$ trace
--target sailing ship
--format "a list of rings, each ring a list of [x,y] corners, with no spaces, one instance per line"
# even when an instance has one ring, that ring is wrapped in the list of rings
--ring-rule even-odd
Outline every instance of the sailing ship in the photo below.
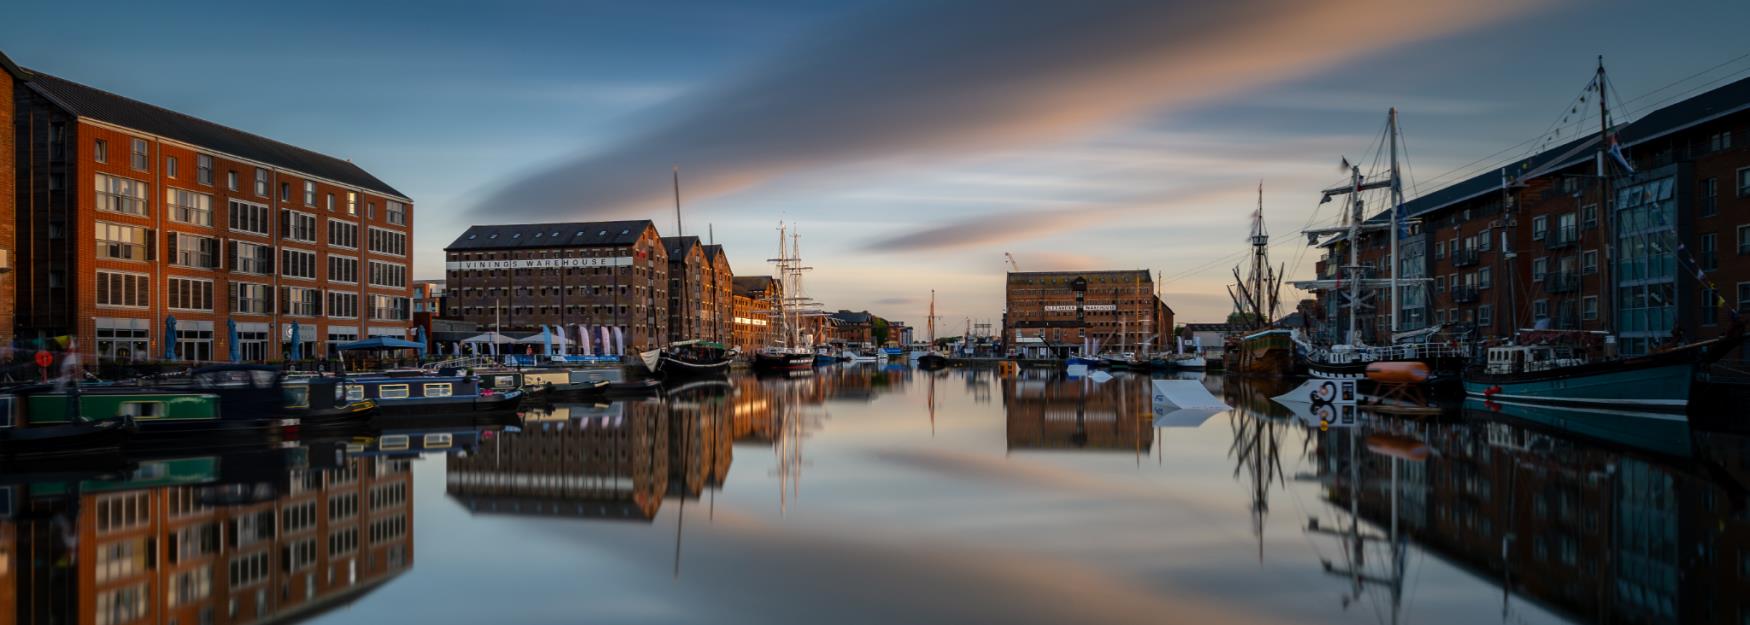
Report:
[[[926,351],[915,358],[917,364],[920,369],[930,370],[944,368],[947,364],[947,358],[943,355],[936,351],[935,340],[935,322],[936,318],[935,309],[935,292],[932,288],[927,324],[926,337]]]
[[[1268,236],[1263,217],[1262,184],[1260,184],[1258,206],[1254,213],[1249,241],[1252,247],[1252,259],[1249,273],[1243,278],[1237,266],[1233,271],[1236,283],[1227,289],[1244,332],[1229,338],[1227,370],[1244,375],[1274,377],[1296,374],[1300,350],[1291,330],[1274,327],[1279,307],[1279,293],[1282,282],[1279,268],[1271,267],[1268,255]]]
[[[807,344],[802,331],[802,308],[806,301],[802,294],[801,273],[809,268],[802,266],[799,254],[799,233],[790,233],[791,239],[786,239],[787,227],[780,223],[779,232],[779,256],[771,261],[776,265],[780,288],[770,289],[768,295],[772,320],[777,323],[772,332],[772,344],[755,351],[752,364],[755,370],[772,372],[811,370],[815,363],[815,353]]]
[[[1347,318],[1347,328],[1340,342],[1307,351],[1307,372],[1315,378],[1363,380],[1374,363],[1405,363],[1426,373],[1422,376],[1436,381],[1455,381],[1470,358],[1467,349],[1430,340],[1443,330],[1440,325],[1402,333],[1400,297],[1402,288],[1425,288],[1428,280],[1400,278],[1399,245],[1402,234],[1403,193],[1398,152],[1402,141],[1395,108],[1389,110],[1384,150],[1389,151],[1389,169],[1384,177],[1365,177],[1358,166],[1343,160],[1350,180],[1348,184],[1324,190],[1321,204],[1346,195],[1349,203],[1340,226],[1302,230],[1311,245],[1329,247],[1333,259],[1346,250],[1348,259],[1332,278],[1292,283],[1299,289],[1337,293],[1342,304],[1338,312]],[[1363,341],[1360,325],[1368,291],[1385,289],[1390,308],[1391,345],[1371,347]],[[1371,277],[1372,268],[1361,264],[1360,251],[1365,235],[1384,231],[1390,242],[1385,264],[1388,268],[1386,278]],[[1370,222],[1364,215],[1363,193],[1383,189],[1389,194],[1389,218]]]
[[[657,350],[650,350],[640,355],[647,368],[669,381],[693,379],[707,377],[726,377],[738,353],[736,349],[728,348],[721,343],[694,338],[673,342]],[[674,169],[673,185],[677,225],[677,236],[683,236],[677,165]],[[690,309],[687,296],[690,289],[682,279],[678,304],[683,312]],[[686,331],[686,315],[682,313],[682,331]]]

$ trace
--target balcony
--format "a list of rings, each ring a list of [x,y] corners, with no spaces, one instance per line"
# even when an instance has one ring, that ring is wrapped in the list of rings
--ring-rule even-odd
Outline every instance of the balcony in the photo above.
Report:
[[[1578,228],[1573,226],[1554,228],[1547,232],[1544,241],[1546,249],[1557,250],[1572,247],[1578,243],[1579,233]]]
[[[1477,288],[1473,286],[1454,286],[1451,291],[1452,301],[1457,304],[1464,304],[1473,303],[1479,300],[1479,292]]]
[[[1543,286],[1546,293],[1553,294],[1571,293],[1579,290],[1580,276],[1571,272],[1556,272],[1546,274],[1543,280]]]
[[[1451,255],[1452,263],[1453,267],[1458,268],[1474,266],[1480,263],[1480,258],[1479,252],[1473,249],[1463,249],[1461,250],[1454,250]]]

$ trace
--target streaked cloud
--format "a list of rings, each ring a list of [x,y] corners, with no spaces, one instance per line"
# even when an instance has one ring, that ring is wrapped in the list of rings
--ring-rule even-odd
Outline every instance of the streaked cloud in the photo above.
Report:
[[[694,199],[729,193],[823,166],[849,162],[914,162],[1070,138],[1146,111],[1205,102],[1394,45],[1445,35],[1535,8],[1544,1],[1404,2],[1385,0],[1342,0],[1314,3],[1277,0],[1238,0],[1218,4],[1159,0],[1075,2],[1017,0],[998,3],[917,3],[884,7],[827,28],[751,72],[673,99],[649,125],[602,149],[506,181],[475,206],[474,213],[500,219],[551,219],[646,214],[668,200],[667,169],[678,163],[686,173],[685,194]]]

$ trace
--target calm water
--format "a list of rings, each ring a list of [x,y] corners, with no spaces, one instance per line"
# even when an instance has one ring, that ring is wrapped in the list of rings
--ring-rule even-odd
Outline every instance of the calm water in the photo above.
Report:
[[[531,404],[517,425],[452,420],[423,427],[313,437],[282,447],[165,453],[133,459],[118,478],[44,467],[6,478],[0,549],[0,624],[48,622],[597,623],[1354,623],[1743,622],[1750,567],[1744,439],[1643,419],[1475,407],[1434,419],[1366,415],[1360,428],[1321,430],[1266,398],[1286,390],[1203,376],[1191,378],[1232,407],[1212,414],[1154,410],[1149,378],[1124,375],[1103,383],[1032,374],[1005,380],[990,372],[851,367],[798,379],[736,378],[731,384],[689,390],[663,401]],[[1587,427],[1585,438],[1545,426]]]

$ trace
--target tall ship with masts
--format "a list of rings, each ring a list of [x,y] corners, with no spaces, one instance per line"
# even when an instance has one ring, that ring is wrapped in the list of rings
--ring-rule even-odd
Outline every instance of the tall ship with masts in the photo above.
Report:
[[[1400,297],[1407,288],[1425,292],[1428,279],[1400,277],[1402,260],[1399,249],[1407,221],[1403,215],[1403,185],[1399,157],[1402,140],[1398,125],[1396,108],[1389,110],[1382,150],[1389,166],[1382,175],[1364,176],[1359,166],[1344,159],[1343,167],[1349,178],[1345,184],[1324,190],[1321,205],[1339,197],[1347,200],[1338,226],[1303,230],[1310,245],[1327,247],[1330,261],[1339,264],[1329,277],[1291,283],[1299,289],[1333,294],[1334,310],[1346,321],[1341,336],[1307,350],[1307,370],[1312,377],[1331,379],[1365,379],[1371,366],[1378,375],[1407,371],[1413,374],[1403,381],[1456,381],[1469,358],[1468,350],[1454,344],[1429,340],[1444,329],[1439,325],[1403,331]],[[1381,298],[1389,309],[1389,344],[1369,345],[1364,338],[1361,320],[1370,309],[1376,309]],[[1381,235],[1388,239],[1388,251],[1383,263],[1385,276],[1360,258],[1362,247]],[[1385,192],[1388,209],[1386,219],[1367,219],[1365,196],[1371,191]],[[1394,367],[1381,363],[1403,363]]]
[[[1275,321],[1280,308],[1279,293],[1282,283],[1281,270],[1271,266],[1268,252],[1269,240],[1263,217],[1263,188],[1261,183],[1258,190],[1258,205],[1253,215],[1249,240],[1252,250],[1249,272],[1244,277],[1237,266],[1233,271],[1235,282],[1228,291],[1235,307],[1237,322],[1243,328],[1240,333],[1229,337],[1227,371],[1252,376],[1279,377],[1298,374],[1301,350],[1291,330],[1276,327]]]
[[[779,226],[779,256],[771,260],[777,269],[779,288],[768,290],[769,317],[774,324],[771,344],[757,350],[753,356],[753,368],[762,371],[811,371],[815,361],[815,354],[801,321],[808,312],[809,300],[803,295],[801,274],[809,267],[803,266],[799,254],[799,233],[791,232],[785,224]]]

